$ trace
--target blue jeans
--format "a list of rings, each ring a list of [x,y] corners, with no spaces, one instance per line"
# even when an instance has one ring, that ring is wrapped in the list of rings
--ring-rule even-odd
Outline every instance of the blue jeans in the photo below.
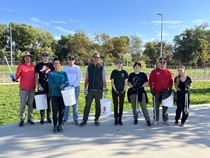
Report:
[[[75,92],[76,104],[74,105],[72,105],[73,111],[73,120],[76,121],[78,120],[78,100],[80,92],[80,86],[76,86],[78,87],[73,87],[75,88]],[[65,106],[64,116],[64,120],[67,121],[69,116],[70,108],[70,106]]]

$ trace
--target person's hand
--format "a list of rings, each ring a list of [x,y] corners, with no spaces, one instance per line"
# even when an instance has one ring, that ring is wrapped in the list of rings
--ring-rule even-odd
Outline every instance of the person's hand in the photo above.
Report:
[[[40,83],[38,86],[38,90],[40,91],[44,91],[44,89],[41,85]]]
[[[139,90],[138,86],[134,86],[132,87],[134,91],[138,91]]]
[[[59,85],[58,89],[60,90],[64,90],[64,84],[60,84],[62,85]]]
[[[126,93],[125,92],[124,90],[119,92],[122,94]]]
[[[12,79],[16,78],[15,77],[15,76],[12,72],[10,75],[11,80]]]
[[[105,97],[108,93],[108,89],[104,89],[106,90],[103,90],[104,92]]]
[[[156,94],[154,89],[151,89],[151,93],[154,97],[155,95]]]
[[[116,90],[115,89],[115,92],[118,96],[120,92]]]
[[[84,88],[84,95],[87,95],[88,93],[88,89],[86,88]]]

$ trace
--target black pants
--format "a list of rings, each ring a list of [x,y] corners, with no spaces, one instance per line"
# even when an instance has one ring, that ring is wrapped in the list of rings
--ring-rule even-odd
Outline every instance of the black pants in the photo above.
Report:
[[[57,121],[59,126],[60,125],[61,125],[64,113],[65,107],[64,102],[62,96],[52,96],[52,106],[53,116],[53,120],[54,126],[57,126]]]
[[[185,104],[185,95],[184,93],[180,94],[182,93],[178,94],[177,99],[177,103],[176,101],[177,105],[175,120],[178,121],[180,118],[182,113],[182,115],[181,122],[184,123],[185,123],[189,115],[189,114],[184,112]],[[187,105],[189,109],[190,100],[189,93],[188,95],[188,99],[187,97],[188,101],[188,105]]]
[[[47,113],[47,119],[51,119],[51,112],[52,110],[51,105],[51,101],[50,103],[51,99],[50,97],[48,98],[47,99],[47,111],[46,109]],[[45,116],[45,110],[40,110],[41,121],[42,120],[44,120]]]
[[[112,93],[112,95],[114,106],[114,117],[116,118],[120,117],[118,118],[122,118],[124,103],[125,93],[119,96],[115,93]],[[119,111],[118,113],[118,109],[119,107]]]
[[[95,91],[89,90],[87,96],[85,97],[86,101],[86,103],[84,109],[83,121],[87,122],[89,115],[90,110],[93,99],[95,98],[95,119],[99,119],[101,111],[100,104],[100,100],[102,97],[102,92],[104,91],[100,90]]]

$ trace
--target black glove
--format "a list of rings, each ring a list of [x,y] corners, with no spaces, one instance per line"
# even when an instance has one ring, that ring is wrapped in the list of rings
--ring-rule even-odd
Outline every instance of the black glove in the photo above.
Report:
[[[139,87],[137,86],[133,86],[133,90],[137,92],[139,89]]]
[[[151,89],[151,93],[154,97],[155,95],[156,94],[154,89]]]
[[[116,90],[115,92],[118,96],[120,92]]]
[[[17,82],[17,80],[13,78],[12,80],[13,82]]]

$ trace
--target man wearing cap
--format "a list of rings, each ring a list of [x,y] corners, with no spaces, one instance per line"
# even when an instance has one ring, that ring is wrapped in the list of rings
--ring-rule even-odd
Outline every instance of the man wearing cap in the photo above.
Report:
[[[149,78],[149,83],[151,91],[151,93],[153,96],[153,100],[154,108],[153,113],[154,111],[154,124],[158,124],[159,118],[159,109],[161,101],[161,91],[166,90],[172,90],[173,82],[173,76],[171,71],[166,68],[166,58],[161,57],[159,60],[159,67],[153,70],[152,71]],[[164,106],[162,106],[162,115],[163,123],[167,125],[171,125],[170,124],[168,121],[168,107]]]
[[[116,69],[112,71],[110,78],[111,79],[112,91],[112,95],[114,106],[114,117],[115,119],[114,124],[117,125],[123,125],[122,118],[123,113],[124,101],[127,84],[128,77],[128,73],[124,70],[123,69],[123,64],[122,60],[118,59],[115,63],[116,65]]]
[[[50,73],[50,72],[54,70],[53,64],[50,62],[49,61],[49,53],[46,51],[45,51],[41,53],[42,62],[37,64],[35,68],[35,78],[38,89],[38,93],[45,94],[47,94],[47,119],[48,123],[50,123],[52,122],[51,117],[51,106],[50,97],[51,97],[50,93],[50,89],[48,83],[48,76]],[[40,117],[41,115],[40,123],[43,124],[44,124],[45,112],[45,110],[40,110]]]
[[[76,125],[78,125],[79,124],[78,119],[78,101],[80,90],[81,71],[79,66],[77,65],[75,65],[75,57],[72,55],[71,54],[68,58],[68,65],[63,68],[63,71],[66,72],[66,73],[68,77],[68,81],[70,86],[74,87],[75,91],[75,95],[76,103],[75,105],[72,105],[73,111],[73,119]],[[61,123],[65,124],[68,120],[70,110],[70,106],[65,106],[65,108],[63,122]]]
[[[106,81],[105,77],[106,73],[104,67],[99,63],[100,59],[100,54],[98,53],[94,53],[93,58],[93,64],[92,64],[87,67],[85,80],[84,87],[84,94],[86,95],[85,100],[86,98],[86,103],[84,109],[83,121],[78,125],[81,127],[82,127],[87,124],[87,122],[89,115],[91,105],[94,98],[95,98],[95,120],[94,118],[95,124],[96,126],[100,126],[99,118],[100,116],[101,111],[100,104],[100,100],[102,97],[103,89],[104,87],[104,95],[107,95],[108,92],[106,88]]]
[[[20,77],[20,85],[19,83],[20,90],[19,95],[20,93],[20,121],[19,125],[21,128],[24,124],[25,116],[25,105],[28,104],[28,123],[32,125],[34,125],[33,119],[32,118],[33,104],[35,92],[35,86],[36,88],[35,81],[35,77],[34,79],[35,74],[34,70],[35,66],[31,63],[31,56],[29,52],[23,52],[22,59],[22,63],[18,65],[18,67],[15,75],[13,74],[10,75],[10,78],[11,76],[13,82],[19,79]]]

